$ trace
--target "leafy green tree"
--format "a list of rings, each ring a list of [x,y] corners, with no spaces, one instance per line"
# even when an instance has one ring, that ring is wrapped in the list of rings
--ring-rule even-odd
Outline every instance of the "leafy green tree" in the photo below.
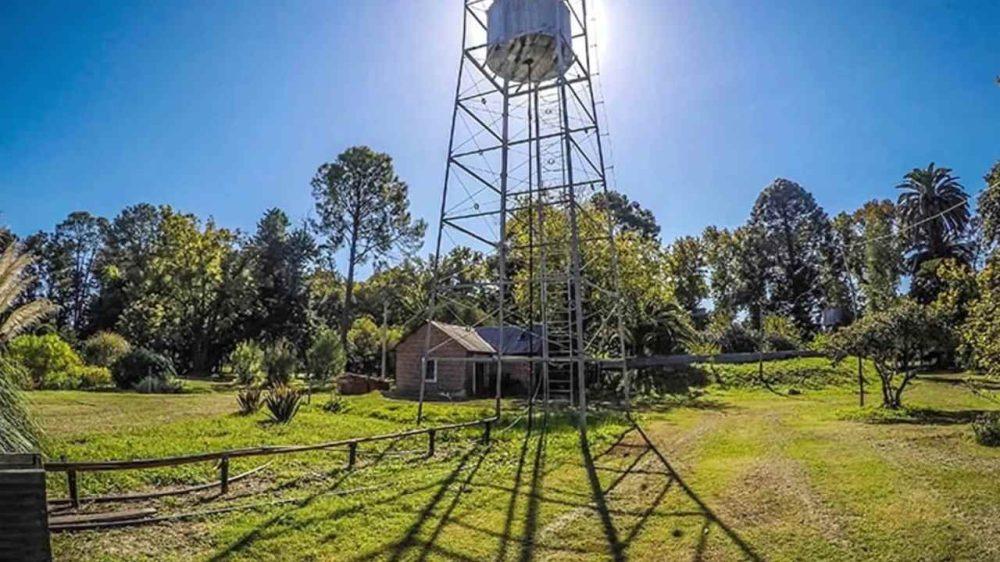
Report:
[[[371,317],[361,316],[354,321],[348,334],[348,343],[347,354],[351,370],[364,374],[373,374],[378,372],[381,355],[383,333],[381,328]],[[402,333],[397,329],[390,329],[388,336],[388,347],[392,348],[400,339]]]
[[[709,226],[704,231],[701,237],[703,246],[705,250],[705,260],[708,273],[709,294],[713,305],[713,316],[719,314],[726,316],[734,316],[738,308],[738,298],[740,291],[740,281],[737,275],[737,265],[739,247],[732,232],[727,229]]]
[[[131,305],[145,295],[152,283],[153,271],[150,264],[159,251],[161,240],[163,218],[174,212],[167,206],[157,207],[144,203],[124,208],[111,222],[105,232],[104,244],[97,260],[100,288],[92,310],[92,328],[96,330],[116,330],[122,315]]]
[[[930,307],[923,306],[910,299],[901,299],[886,309],[870,312],[851,325],[841,329],[828,339],[829,350],[839,361],[850,355],[863,357],[872,361],[880,380],[884,407],[894,409],[901,407],[903,394],[908,385],[916,376],[919,368],[925,365],[928,359],[942,349],[951,346],[952,333],[940,314]]]
[[[1000,161],[997,161],[984,177],[985,187],[978,196],[978,212],[981,219],[983,237],[988,246],[993,247],[1000,244]]]
[[[98,289],[97,257],[103,245],[104,233],[108,226],[108,220],[84,212],[74,212],[56,227],[47,245],[46,258],[49,263],[53,300],[61,304],[59,317],[60,325],[65,325],[78,334],[86,328],[89,320],[88,315]]]
[[[682,308],[698,323],[704,324],[704,310],[701,305],[702,301],[709,296],[709,289],[706,279],[706,266],[705,247],[699,239],[689,236],[685,236],[677,239],[667,248],[666,253],[669,273],[675,283],[675,297]]]
[[[833,221],[834,236],[838,250],[843,255],[846,269],[851,278],[852,289],[857,297],[859,306],[864,309],[881,309],[895,301],[904,267],[904,240],[898,232],[895,205],[889,200],[871,200],[852,213],[840,213]]]
[[[967,317],[961,328],[962,340],[971,356],[974,368],[994,378],[1000,378],[1000,315],[1000,255],[995,253],[988,259],[984,269],[976,275],[976,295],[969,303],[967,309]]]
[[[651,211],[643,207],[637,201],[630,201],[626,195],[616,191],[610,190],[606,192],[599,192],[593,196],[592,201],[596,208],[609,214],[614,218],[617,228],[623,232],[634,232],[646,238],[658,239],[661,229]]]
[[[897,207],[902,226],[907,231],[907,264],[909,271],[914,277],[911,287],[911,294],[921,302],[928,303],[935,298],[937,289],[933,274],[936,267],[934,263],[927,263],[950,258],[969,264],[972,257],[965,237],[970,218],[967,193],[949,168],[937,168],[932,162],[926,169],[916,168],[904,176],[904,180],[896,187],[902,191],[897,202]]]
[[[128,303],[119,321],[120,331],[136,344],[169,355],[182,372],[204,374],[214,371],[236,343],[244,337],[242,331],[251,312],[245,304],[256,299],[250,259],[236,248],[236,236],[230,231],[216,227],[210,220],[203,227],[194,216],[176,213],[165,207],[160,220],[158,238],[151,255],[145,260],[147,269],[141,287],[128,286]]]
[[[357,267],[370,262],[381,264],[396,250],[408,255],[420,246],[427,225],[421,220],[414,220],[410,214],[407,185],[398,178],[388,154],[378,153],[367,147],[352,147],[339,155],[335,161],[321,165],[312,181],[312,185],[318,218],[314,224],[325,237],[321,248],[332,254],[346,247],[348,257],[344,304],[341,313],[341,339],[346,347],[348,331],[351,325],[354,287]]]
[[[251,333],[259,336],[266,341],[273,341],[282,337],[289,339],[301,350],[306,346],[313,321],[309,305],[309,269],[316,253],[315,244],[310,234],[304,229],[290,230],[290,222],[286,214],[278,209],[269,209],[258,223],[256,233],[249,243],[247,249],[253,260],[253,274],[256,288],[258,307],[253,317]]]
[[[791,318],[802,331],[811,332],[820,310],[825,303],[821,275],[824,260],[830,255],[829,248],[831,241],[830,223],[828,217],[815,201],[812,195],[795,182],[779,178],[761,192],[751,213],[749,226],[759,232],[761,237],[759,249],[752,258],[765,265],[764,278],[768,311]]]

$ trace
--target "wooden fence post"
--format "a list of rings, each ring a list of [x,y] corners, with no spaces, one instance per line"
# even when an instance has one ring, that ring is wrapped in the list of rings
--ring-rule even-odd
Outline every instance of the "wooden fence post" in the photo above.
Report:
[[[229,458],[227,454],[220,459],[220,488],[223,495],[228,493],[229,485]]]
[[[68,489],[72,507],[77,510],[80,507],[79,498],[77,478],[76,470],[70,469],[67,472],[67,477]],[[66,458],[64,454],[61,458],[62,462],[66,462]]]
[[[427,456],[428,458],[433,457],[435,453],[435,449],[436,431],[432,429],[428,431],[428,451]]]
[[[353,469],[355,465],[357,456],[357,442],[350,442],[349,445],[349,453],[347,467],[349,469]]]
[[[482,443],[489,443],[491,439],[492,420],[486,420],[484,423],[484,429],[482,439]]]

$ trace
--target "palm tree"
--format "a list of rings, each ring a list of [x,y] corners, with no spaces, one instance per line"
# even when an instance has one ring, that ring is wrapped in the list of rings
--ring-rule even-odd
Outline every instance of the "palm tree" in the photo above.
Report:
[[[970,219],[968,196],[950,168],[937,168],[932,162],[926,169],[916,168],[904,176],[904,181],[895,187],[902,190],[897,203],[903,228],[908,232],[909,244],[907,262],[910,272],[915,274],[926,261],[953,258],[967,264],[970,258],[970,250],[965,238]]]
[[[0,353],[14,337],[33,326],[57,308],[47,300],[36,300],[20,304],[23,295],[34,279],[26,272],[34,258],[15,243],[9,243],[0,256]],[[0,354],[0,452],[27,452],[37,447],[36,428],[30,418],[18,385],[23,374],[19,365]]]

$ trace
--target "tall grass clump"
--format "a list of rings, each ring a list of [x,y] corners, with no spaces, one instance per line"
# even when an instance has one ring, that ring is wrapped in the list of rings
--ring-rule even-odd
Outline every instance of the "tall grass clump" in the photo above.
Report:
[[[56,310],[56,306],[44,299],[35,300],[20,305],[16,304],[35,280],[28,272],[34,258],[17,243],[9,243],[0,255],[0,353],[5,353],[9,342],[20,334],[29,329]],[[25,452],[36,450],[38,446],[37,429],[31,418],[19,386],[26,382],[27,376],[23,368],[7,356],[0,355],[0,452]]]

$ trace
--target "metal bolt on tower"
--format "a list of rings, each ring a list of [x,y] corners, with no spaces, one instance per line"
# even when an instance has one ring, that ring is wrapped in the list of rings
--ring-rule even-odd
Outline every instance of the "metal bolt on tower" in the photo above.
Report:
[[[439,354],[428,329],[422,365],[425,375],[428,363],[461,362],[473,377],[487,369],[500,374],[520,362],[531,365],[533,396],[540,391],[546,404],[561,399],[577,406],[582,423],[586,421],[587,379],[613,372],[621,377],[628,403],[628,381],[615,230],[611,217],[595,208],[592,197],[609,189],[591,69],[591,41],[586,0],[464,0],[463,38],[434,262],[434,282],[430,297],[428,321],[468,318],[468,310],[478,310],[478,317],[461,323],[500,326],[500,342],[508,342],[508,333],[527,334],[539,343],[531,355],[508,353],[506,343],[491,357],[450,358]],[[444,254],[457,247],[466,247],[486,255],[487,274],[477,276],[443,267]],[[499,412],[502,376],[494,376],[497,414]],[[427,377],[421,376],[420,400],[423,404]]]

